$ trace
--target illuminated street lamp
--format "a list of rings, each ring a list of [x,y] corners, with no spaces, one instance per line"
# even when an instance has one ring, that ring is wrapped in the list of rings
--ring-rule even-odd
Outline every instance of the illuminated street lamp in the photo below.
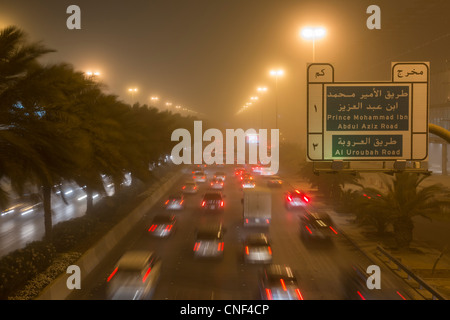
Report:
[[[94,80],[99,77],[101,76],[100,72],[96,71],[97,72],[95,72],[89,71],[85,72],[85,74],[88,79]]]
[[[284,75],[284,71],[280,69],[276,70],[272,70],[270,71],[270,75],[275,77],[275,85],[276,83],[275,90],[275,94],[276,98],[275,105],[276,112],[275,117],[276,115],[275,121],[276,125],[275,126],[276,129],[278,129],[278,88],[278,77]]]
[[[159,97],[155,96],[153,96],[150,98],[153,103],[155,103],[159,101]]]
[[[132,102],[133,104],[134,98],[134,94],[139,90],[136,88],[129,88],[128,91],[129,91],[131,95]]]
[[[326,35],[326,29],[322,27],[306,27],[301,30],[301,35],[304,39],[308,40],[312,40],[313,46],[313,62],[315,62],[315,41],[322,38]]]

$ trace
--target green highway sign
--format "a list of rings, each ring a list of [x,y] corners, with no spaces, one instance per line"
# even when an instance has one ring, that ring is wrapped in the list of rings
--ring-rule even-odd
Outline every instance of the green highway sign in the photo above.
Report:
[[[308,69],[307,124],[308,141],[307,158],[310,161],[353,160],[357,161],[420,160],[426,160],[428,152],[428,94],[429,68],[427,63],[394,63],[392,67],[392,82],[335,82],[334,77],[334,67],[330,64],[309,64]]]

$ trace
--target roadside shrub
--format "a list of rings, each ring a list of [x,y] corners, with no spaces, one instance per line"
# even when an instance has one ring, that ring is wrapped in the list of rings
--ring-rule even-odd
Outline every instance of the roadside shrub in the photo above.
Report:
[[[83,240],[87,238],[92,233],[95,228],[97,220],[95,217],[87,216],[83,216],[81,217],[72,219],[67,221],[61,222],[54,226],[52,233],[52,242],[57,252],[66,252],[72,250],[76,246]]]
[[[54,246],[50,243],[43,241],[36,241],[27,245],[25,248],[16,250],[1,258],[0,261],[0,299],[7,299],[8,296],[16,290],[23,286],[26,282],[47,268],[53,262],[56,252]]]

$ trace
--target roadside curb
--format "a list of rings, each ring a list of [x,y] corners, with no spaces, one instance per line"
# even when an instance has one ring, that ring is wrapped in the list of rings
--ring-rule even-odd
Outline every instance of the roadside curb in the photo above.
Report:
[[[160,185],[153,185],[144,193],[152,193],[149,197],[140,203],[131,213],[126,216],[116,225],[92,247],[85,252],[74,264],[80,268],[81,282],[88,277],[88,276],[95,268],[124,237],[126,237],[141,220],[151,207],[155,205],[164,194],[179,180],[182,170],[178,170],[170,175],[167,180]],[[45,288],[35,300],[64,300],[74,291],[67,287],[68,274],[62,274]]]

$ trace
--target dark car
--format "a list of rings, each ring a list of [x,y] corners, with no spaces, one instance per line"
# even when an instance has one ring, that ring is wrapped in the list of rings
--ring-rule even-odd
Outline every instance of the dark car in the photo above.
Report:
[[[263,268],[259,275],[259,288],[262,300],[303,300],[303,296],[299,288],[296,277],[292,269],[288,265],[271,264]]]
[[[331,218],[327,213],[313,211],[311,210],[306,210],[304,214],[300,218],[300,234],[302,239],[308,241],[319,241],[330,242],[337,235],[337,231]]]
[[[223,258],[224,242],[223,238],[225,230],[221,223],[211,223],[202,226],[198,228],[196,235],[196,239],[193,250],[195,258]]]
[[[156,237],[167,237],[171,235],[174,231],[176,220],[175,216],[172,214],[159,214],[154,217],[148,230],[149,234]]]
[[[224,204],[225,206],[223,195],[219,192],[206,192],[202,200],[201,207],[206,210],[220,210],[224,209]]]

